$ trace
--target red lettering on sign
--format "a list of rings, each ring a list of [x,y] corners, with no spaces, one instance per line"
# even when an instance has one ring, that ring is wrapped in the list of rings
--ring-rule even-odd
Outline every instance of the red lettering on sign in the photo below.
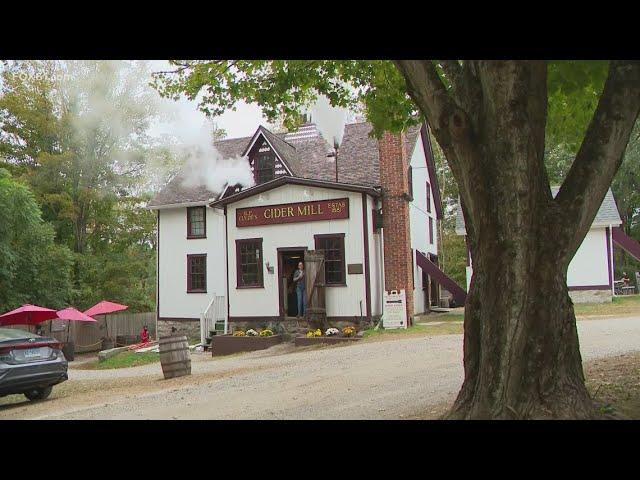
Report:
[[[349,219],[349,199],[347,198],[307,202],[244,208],[236,209],[236,226],[240,227],[290,223],[325,220],[344,219]]]

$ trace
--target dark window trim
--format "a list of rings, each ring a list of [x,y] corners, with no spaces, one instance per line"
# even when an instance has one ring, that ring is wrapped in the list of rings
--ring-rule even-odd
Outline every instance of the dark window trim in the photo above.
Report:
[[[207,293],[207,254],[187,254],[187,269],[186,273],[187,279],[187,293]],[[196,258],[198,257],[204,257],[205,261],[204,270],[204,289],[192,289],[192,282],[190,268],[190,262],[192,258]]]
[[[341,247],[342,255],[341,268],[343,279],[343,281],[338,283],[328,283],[325,269],[325,285],[328,287],[347,287],[346,278],[347,277],[346,270],[346,260],[345,233],[333,233],[331,234],[318,234],[314,235],[314,244],[315,250],[320,250],[318,247],[318,240],[326,238],[339,238],[341,241]]]
[[[187,207],[187,239],[206,239],[206,218],[207,214],[206,210],[206,206],[195,206],[193,207]],[[195,209],[203,209],[203,217],[204,227],[202,235],[191,235],[191,212]]]
[[[249,238],[247,239],[236,239],[236,289],[264,288],[264,263],[263,242],[263,238]],[[251,243],[259,242],[260,253],[258,273],[259,273],[259,283],[254,285],[244,285],[241,281],[240,248],[243,243]]]
[[[411,251],[412,261],[411,259],[412,273],[412,283],[414,283],[414,289],[415,287],[416,280],[415,271],[415,264],[417,260],[414,251],[414,249],[410,249]]]
[[[431,186],[429,181],[427,181],[426,184],[426,201],[427,199],[426,211],[431,214]]]
[[[408,196],[410,201],[413,201],[413,170],[411,165],[409,165],[408,168],[407,172],[408,192]]]
[[[429,240],[431,245],[435,244],[434,243],[434,229],[433,220],[430,216],[429,218]]]

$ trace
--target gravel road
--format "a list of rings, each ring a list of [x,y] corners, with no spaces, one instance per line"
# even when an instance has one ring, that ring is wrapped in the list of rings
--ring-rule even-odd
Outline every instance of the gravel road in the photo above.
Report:
[[[413,418],[432,412],[453,401],[463,379],[461,335],[437,335],[371,342],[360,342],[354,345],[296,351],[288,346],[279,346],[266,351],[215,359],[203,354],[192,356],[192,376],[163,381],[159,364],[107,371],[70,369],[69,385],[77,384],[76,390],[45,402],[31,404],[23,401],[0,405],[0,418],[63,419],[384,419]],[[640,316],[578,321],[583,361],[640,350]]]

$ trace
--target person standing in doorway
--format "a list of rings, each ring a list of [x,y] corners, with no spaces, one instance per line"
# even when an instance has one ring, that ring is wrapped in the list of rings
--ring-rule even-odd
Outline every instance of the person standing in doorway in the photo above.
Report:
[[[303,262],[299,262],[298,267],[293,276],[293,281],[296,287],[297,300],[298,310],[298,318],[304,317],[306,307],[305,284],[305,277],[304,266]]]

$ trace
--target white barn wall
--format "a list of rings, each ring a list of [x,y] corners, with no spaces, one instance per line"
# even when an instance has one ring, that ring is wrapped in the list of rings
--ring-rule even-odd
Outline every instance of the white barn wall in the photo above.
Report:
[[[609,285],[608,255],[605,228],[598,228],[589,231],[568,267],[567,280],[568,287],[577,286],[598,286]]]
[[[182,208],[159,209],[159,318],[199,318],[214,294],[226,295],[224,231],[224,217],[221,212],[206,207],[206,239],[187,239],[187,208]],[[207,293],[187,293],[187,254],[207,254]]]
[[[295,185],[285,185],[227,206],[229,253],[229,283],[230,317],[270,317],[279,316],[278,263],[277,248],[307,246],[309,250],[315,249],[314,234],[345,233],[345,264],[354,263],[364,263],[364,255],[362,201],[361,193],[345,192],[328,189]],[[344,198],[349,197],[349,219],[306,222],[239,228],[235,227],[236,209],[246,207]],[[264,288],[237,289],[235,240],[250,238],[263,238],[263,268]],[[362,301],[362,314],[366,315],[365,274],[346,275],[347,287],[326,287],[327,316],[360,316],[360,301]],[[266,262],[275,267],[273,274],[267,272]],[[310,195],[305,197],[305,190]]]
[[[426,186],[427,180],[432,186],[434,180],[430,179],[423,142],[419,134],[414,149],[411,155],[410,164],[412,168],[413,192],[413,199],[410,203],[410,227],[411,247],[413,251],[414,301],[414,313],[421,313],[425,311],[425,294],[422,283],[422,270],[416,265],[416,250],[437,255],[437,247],[438,237],[434,198],[432,193],[430,203],[430,213],[427,205]],[[433,219],[434,243],[429,243],[429,218]]]
[[[609,255],[607,249],[606,232],[606,228],[594,228],[588,232],[569,265],[567,275],[567,283],[568,287],[586,287],[590,286],[601,287],[605,285],[609,285],[609,273],[608,269]],[[467,266],[467,289],[469,289],[471,278],[473,271],[471,266]]]

